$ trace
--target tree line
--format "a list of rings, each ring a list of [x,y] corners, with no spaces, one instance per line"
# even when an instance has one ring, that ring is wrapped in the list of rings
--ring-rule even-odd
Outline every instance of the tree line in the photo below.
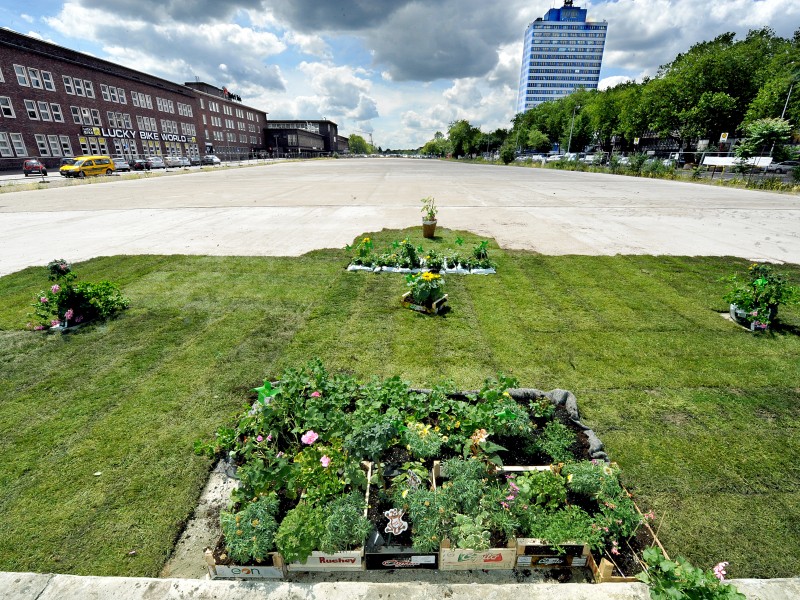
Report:
[[[647,137],[669,138],[681,150],[694,150],[698,140],[707,139],[714,145],[725,132],[731,138],[747,136],[750,130],[759,131],[761,141],[773,139],[768,132],[764,138],[764,128],[797,135],[797,124],[800,117],[800,53],[800,28],[790,39],[779,37],[769,27],[750,31],[744,39],[736,40],[734,33],[725,33],[709,41],[698,43],[660,68],[655,76],[639,82],[626,82],[602,91],[581,89],[564,98],[544,103],[514,117],[510,128],[484,133],[464,119],[451,123],[446,135],[439,132],[419,150],[424,154],[461,156],[499,151],[505,160],[519,150],[547,152],[558,142],[560,149],[593,147],[599,150],[636,151],[635,139]],[[752,154],[764,150],[749,148],[746,153]],[[781,147],[771,149],[780,158]]]

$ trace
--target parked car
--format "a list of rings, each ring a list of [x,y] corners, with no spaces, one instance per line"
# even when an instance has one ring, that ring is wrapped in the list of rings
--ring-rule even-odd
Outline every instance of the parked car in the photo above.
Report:
[[[164,160],[166,167],[172,168],[173,167],[182,167],[183,163],[182,161],[183,157],[177,156],[167,156]]]
[[[134,159],[130,164],[132,171],[139,171],[150,170],[150,167],[148,163],[145,159]]]
[[[28,159],[23,162],[23,172],[26,177],[31,174],[38,174],[43,176],[47,176],[47,171],[46,166],[37,159]]]
[[[201,165],[201,157],[198,155],[193,155],[189,157],[190,164],[194,166],[195,165]]]
[[[181,166],[183,167],[187,167],[191,166],[191,164],[188,157],[182,156],[180,158],[179,156]]]
[[[61,172],[61,167],[65,166],[69,166],[73,165],[76,161],[76,158],[71,158],[65,157],[60,159],[59,164],[59,174],[62,176],[66,176],[64,172]]]
[[[114,158],[115,171],[122,171],[129,172],[131,171],[131,167],[127,160],[120,158]]]
[[[213,155],[205,155],[202,159],[202,165],[217,165],[221,164],[221,160],[217,156]]]
[[[766,167],[766,172],[773,172],[778,174],[787,173],[800,166],[800,161],[796,160],[790,160],[771,164]]]
[[[89,155],[85,156],[77,156],[73,165],[65,165],[60,168],[60,173],[67,177],[76,177],[83,178],[87,176],[107,174],[105,175],[111,175],[115,168],[114,163],[110,156],[104,155]]]
[[[149,169],[165,169],[166,165],[164,161],[161,157],[157,156],[152,156],[145,158],[146,163],[147,162]]]

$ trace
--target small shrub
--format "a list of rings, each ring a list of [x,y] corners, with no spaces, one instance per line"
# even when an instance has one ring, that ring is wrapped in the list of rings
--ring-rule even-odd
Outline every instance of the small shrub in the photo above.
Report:
[[[322,508],[313,506],[307,502],[301,502],[298,506],[287,513],[280,525],[275,536],[276,547],[287,562],[304,561],[310,556],[313,551],[318,549],[322,538],[325,533],[325,516]]]
[[[669,600],[685,598],[708,600],[747,600],[732,584],[723,582],[727,563],[720,563],[712,570],[703,570],[694,566],[683,557],[678,557],[675,561],[667,560],[657,549],[649,548],[642,552],[646,570],[635,576],[650,587],[650,595],[653,600]]]
[[[372,523],[364,516],[365,498],[356,491],[341,497],[328,504],[325,510],[328,514],[320,541],[319,550],[326,553],[333,553],[339,551],[349,550],[362,545],[372,528]]]
[[[536,439],[535,446],[542,452],[550,456],[555,463],[566,462],[572,459],[572,455],[570,448],[576,439],[575,433],[564,425],[556,421],[547,424],[543,429],[541,433]]]
[[[252,561],[263,561],[269,552],[274,551],[275,541],[275,535],[278,529],[278,524],[275,518],[278,510],[279,502],[274,494],[259,497],[255,502],[249,504],[242,510],[236,513],[224,512],[220,513],[220,522],[225,539],[226,547],[232,559],[237,562],[244,563]]]

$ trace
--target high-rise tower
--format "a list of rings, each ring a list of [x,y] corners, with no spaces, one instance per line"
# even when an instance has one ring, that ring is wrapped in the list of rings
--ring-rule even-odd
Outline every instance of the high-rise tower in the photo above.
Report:
[[[518,95],[517,112],[523,112],[543,102],[557,99],[568,95],[577,88],[596,89],[598,84],[607,29],[607,21],[597,22],[587,20],[587,10],[573,5],[573,0],[564,0],[563,7],[550,9],[543,18],[538,18],[526,28]]]

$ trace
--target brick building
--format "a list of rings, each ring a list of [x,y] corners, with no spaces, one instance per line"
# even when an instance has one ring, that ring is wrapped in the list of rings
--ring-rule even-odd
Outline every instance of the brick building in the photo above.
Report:
[[[268,122],[265,134],[265,142],[272,156],[281,157],[287,156],[304,157],[330,156],[335,153],[344,154],[349,152],[348,138],[338,135],[338,127],[336,123],[326,120],[277,120]]]
[[[194,156],[214,153],[224,160],[246,158],[266,151],[265,136],[267,112],[241,104],[241,98],[225,89],[198,82],[181,85],[5,29],[0,29],[0,170],[20,170],[23,158],[38,157],[49,167],[56,168],[61,157],[85,154],[111,154],[132,158],[151,155],[177,155]]]

